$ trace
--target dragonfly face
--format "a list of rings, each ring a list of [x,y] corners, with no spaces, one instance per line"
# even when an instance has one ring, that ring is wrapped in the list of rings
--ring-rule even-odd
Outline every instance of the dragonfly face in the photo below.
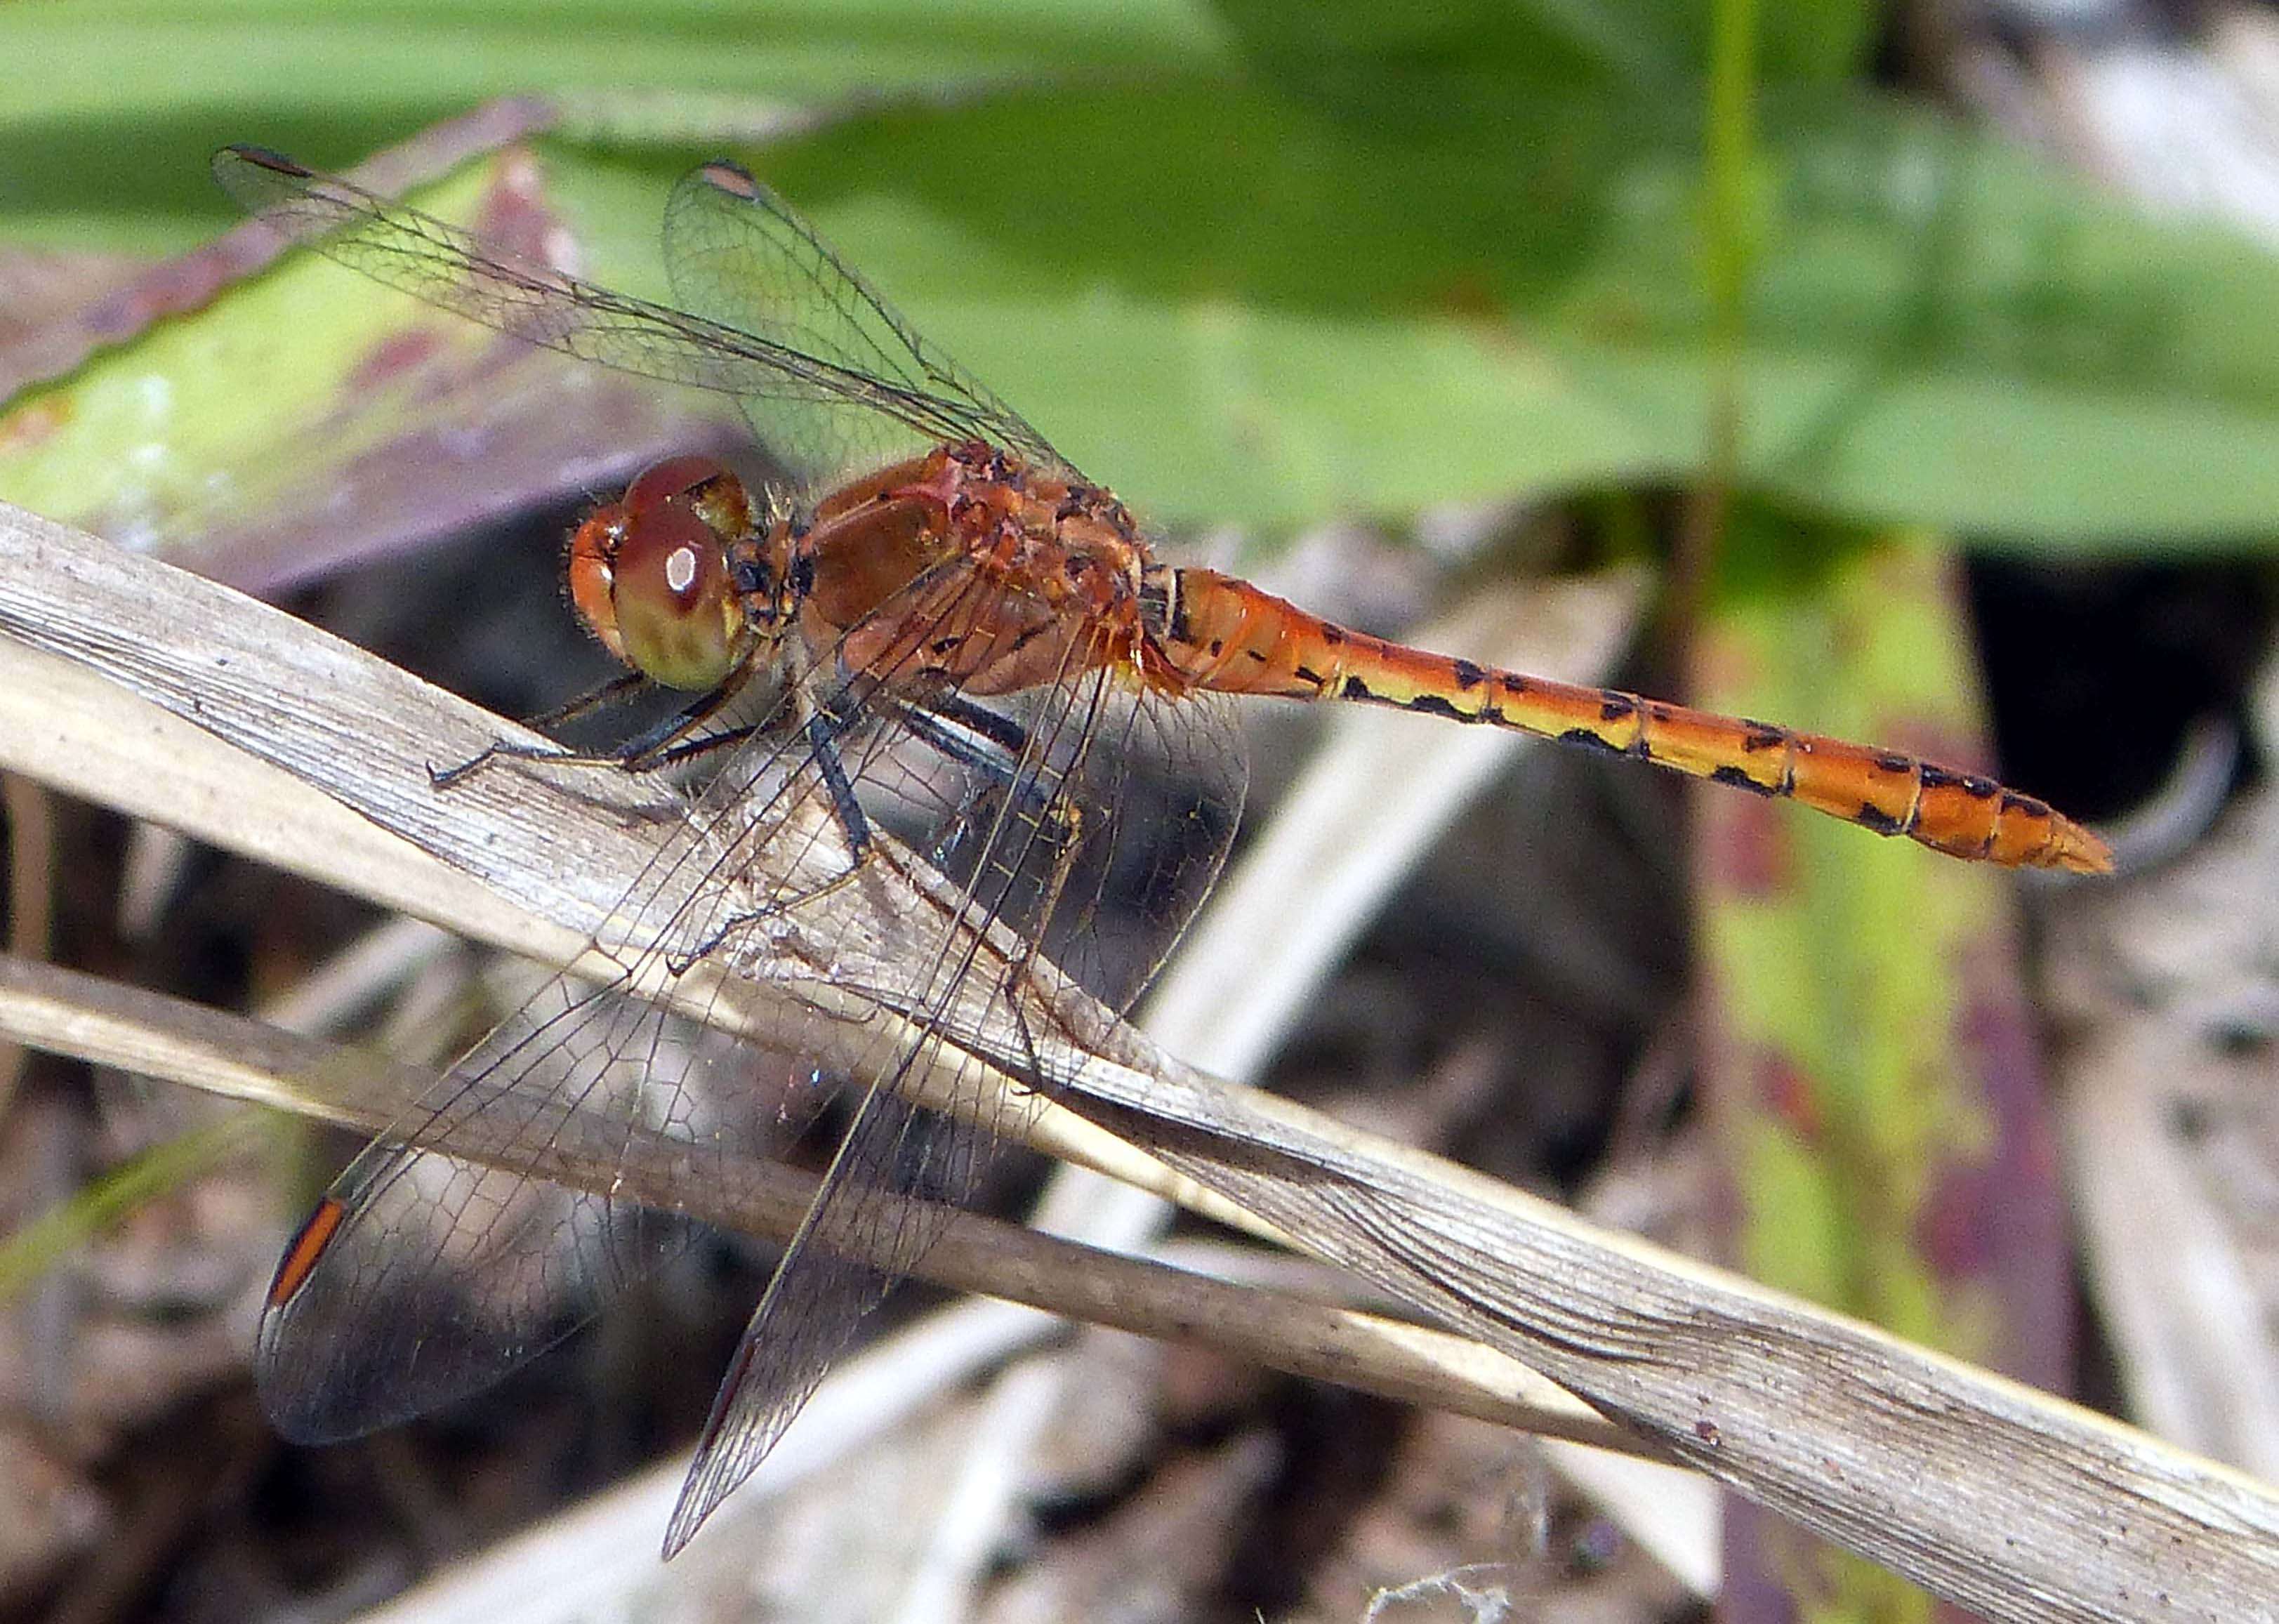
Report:
[[[641,472],[619,500],[597,509],[574,532],[568,553],[567,582],[573,608],[584,624],[613,655],[661,686],[695,693],[717,689],[753,656],[759,642],[775,630],[769,610],[787,573],[769,554],[781,549],[778,537],[756,537],[751,502],[740,481],[712,458],[692,456],[667,459]]]

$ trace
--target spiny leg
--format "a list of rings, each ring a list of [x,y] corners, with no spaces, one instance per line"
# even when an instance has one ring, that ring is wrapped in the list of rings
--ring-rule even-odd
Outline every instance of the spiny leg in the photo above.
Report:
[[[543,732],[647,691],[655,685],[639,670],[626,670],[554,707],[523,719],[524,725]]]
[[[496,739],[472,759],[446,769],[429,768],[432,785],[440,790],[452,787],[495,762],[505,760],[539,762],[575,767],[608,766],[633,771],[647,771],[696,757],[740,741],[760,730],[753,726],[693,739],[689,736],[725,709],[745,687],[748,676],[741,673],[698,696],[671,716],[626,743],[601,752],[573,750],[556,746],[526,746]],[[604,701],[602,696],[618,685],[614,682],[571,701],[571,714],[579,714]],[[626,690],[651,686],[642,678]]]
[[[921,702],[913,702],[901,708],[910,726],[940,751],[963,764],[1009,778],[1017,758],[1029,747],[1029,734],[1014,718],[975,703],[951,691]],[[945,724],[954,724],[988,740],[1009,760],[992,763],[954,736]]]
[[[1001,992],[1023,1052],[1032,1086],[1042,1084],[1043,1069],[1040,1048],[1021,994],[1044,950],[1047,932],[1065,898],[1085,838],[1085,809],[1067,787],[1080,776],[1099,722],[1102,693],[1095,680],[1086,705],[1063,707],[1052,720],[1052,735],[1039,742],[1024,732],[1021,752],[1014,758],[1015,783],[1026,790],[1026,796],[1011,796],[985,850],[994,854],[1004,843],[1009,823],[1027,829],[1016,851],[998,865],[1009,893],[1038,840],[1047,841],[1051,854],[1049,870],[1040,883],[1032,929],[1019,931],[1020,951],[1008,965]],[[1074,758],[1047,779],[1040,764],[1073,719],[1077,724]],[[1041,806],[1031,816],[1016,803],[1024,797],[1041,800]],[[1030,761],[1032,770],[1023,776],[1020,765]]]
[[[838,749],[838,740],[854,724],[821,708],[813,708],[802,729],[809,755],[832,806],[833,816],[847,842],[848,860],[844,870],[794,899],[773,900],[762,907],[732,914],[696,947],[668,960],[668,970],[676,977],[714,952],[733,932],[779,915],[791,907],[826,896],[856,877],[871,849],[874,837]],[[708,739],[694,742],[710,746]]]

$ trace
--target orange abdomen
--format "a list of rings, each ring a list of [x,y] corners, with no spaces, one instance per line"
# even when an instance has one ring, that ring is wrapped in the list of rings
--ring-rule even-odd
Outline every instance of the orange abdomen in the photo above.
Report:
[[[1962,858],[2094,873],[2111,869],[2111,854],[2099,837],[2043,802],[1980,776],[1956,772],[1907,755],[1622,693],[1554,682],[1415,649],[1331,624],[1248,584],[1209,570],[1175,571],[1163,625],[1151,649],[1163,686],[1309,700],[1339,699],[1382,704],[1614,751],[1682,772],[1804,804],[1885,835],[1900,835]]]

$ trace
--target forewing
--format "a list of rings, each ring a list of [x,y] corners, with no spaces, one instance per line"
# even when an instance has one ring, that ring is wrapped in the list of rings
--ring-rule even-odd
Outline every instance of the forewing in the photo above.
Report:
[[[754,392],[743,405],[759,440],[821,486],[947,441],[980,440],[1018,454],[1032,466],[1055,471],[1065,465],[1032,426],[928,341],[781,198],[736,165],[717,160],[693,172],[677,185],[666,206],[663,252],[678,303],[697,317],[752,336],[773,349],[810,357],[843,376],[866,379],[866,395],[789,398],[781,390]]]
[[[1026,425],[962,379],[944,396],[925,388],[913,340],[883,373],[865,369],[862,349],[838,343],[840,325],[825,310],[771,311],[731,290],[740,245],[749,243],[762,277],[776,276],[773,240],[757,223],[734,237],[680,200],[701,193],[732,201],[718,181],[691,177],[678,188],[669,218],[688,213],[703,264],[689,286],[712,292],[727,321],[650,303],[487,248],[459,226],[257,148],[232,146],[215,155],[212,172],[224,190],[274,229],[385,285],[518,339],[618,371],[734,396],[768,442],[806,482],[837,472],[838,449],[904,436],[923,443],[1005,433],[1016,448],[1051,456]],[[810,243],[836,271],[808,280],[777,277],[786,294],[812,300],[827,286],[876,299],[774,198],[748,208],[751,220],[783,221],[784,241]],[[824,354],[800,349],[798,336],[811,329]],[[741,176],[732,165],[710,165],[698,175]],[[902,332],[898,319],[875,305],[890,330]]]
[[[658,1137],[687,1147],[682,1176],[702,1176],[707,1153],[757,1154],[774,1138],[765,1106],[792,1086],[816,1097],[828,1080],[811,1078],[812,1034],[787,1030],[766,1050],[696,1030],[696,1023],[636,994],[697,964],[738,919],[795,904],[785,892],[753,889],[762,848],[823,840],[803,812],[821,792],[812,760],[769,732],[740,758],[733,817],[717,799],[696,806],[663,834],[658,853],[591,947],[619,972],[602,986],[558,977],[448,1073],[419,1108],[364,1152],[339,1180],[281,1266],[260,1329],[256,1368],[265,1406],[288,1436],[311,1440],[347,1436],[397,1421],[485,1387],[576,1329],[633,1278],[688,1244],[688,1223],[617,1192],[629,1153]]]
[[[757,1306],[722,1382],[667,1530],[664,1552],[669,1557],[684,1545],[717,1504],[755,1471],[818,1386],[832,1364],[854,1345],[863,1320],[925,1254],[973,1189],[1003,1127],[979,1128],[912,1107],[896,1095],[890,1077],[866,1097],[806,1218]],[[906,1063],[917,1063],[924,1051],[913,1049]]]

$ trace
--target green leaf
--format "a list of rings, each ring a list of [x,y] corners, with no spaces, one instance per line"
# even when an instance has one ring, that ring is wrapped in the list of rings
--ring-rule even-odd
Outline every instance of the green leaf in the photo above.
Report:
[[[1772,126],[1776,211],[1755,267],[1744,357],[1745,469],[1759,487],[1859,519],[1931,524],[2044,548],[2219,543],[2268,531],[2279,484],[2279,267],[2266,251],[2220,227],[2149,221],[2030,157],[1921,112],[1846,97],[1788,107]],[[1695,268],[1677,218],[1692,190],[1686,162],[1674,155],[1628,211],[1612,216],[1600,261],[1573,279],[1549,321],[1577,345],[1600,387],[1661,423],[1673,439],[1700,443],[1703,312]]]
[[[2022,1281],[2053,1287],[2067,1266],[2030,1018],[2017,968],[2011,876],[1784,806],[1719,793],[1698,797],[1697,891],[1715,1115],[1740,1190],[1739,1259],[1746,1271],[1928,1343],[2047,1383],[2065,1381],[2067,1349],[2013,1298]],[[1841,535],[1746,507],[1735,517],[1735,547],[1749,578],[1710,605],[1693,662],[1697,701],[1717,709],[1767,716],[1969,770],[1988,767],[1955,567],[1923,538]]]
[[[9,66],[0,105],[0,234],[81,247],[180,249],[230,218],[203,177],[204,156],[230,141],[258,141],[322,166],[347,167],[373,149],[490,97],[535,94],[559,97],[574,114],[635,126],[679,104],[684,140],[701,132],[686,110],[706,107],[712,127],[748,126],[759,110],[807,106],[829,98],[946,94],[1050,74],[1085,78],[1189,69],[1225,57],[1222,30],[1191,0],[777,0],[748,6],[680,0],[632,6],[579,0],[76,0],[73,4],[0,6],[0,60]]]
[[[1264,0],[1219,0],[1217,8],[1255,65],[1283,87],[1358,113],[1431,121],[1456,105],[1550,93],[1624,98],[1631,110],[1664,102],[1697,104],[1709,34],[1707,0],[1439,0],[1395,7],[1356,0],[1322,0],[1300,9]],[[1863,69],[1884,13],[1861,0],[1796,0],[1765,9],[1759,19],[1762,77],[1772,82],[1843,81]]]
[[[909,108],[852,121],[749,155],[921,317],[987,302],[1005,312],[1001,333],[978,310],[961,341],[972,364],[1103,478],[1155,512],[1270,523],[1320,517],[1340,489],[1364,509],[1400,511],[1423,496],[1553,495],[1598,478],[1631,483],[1697,476],[1705,458],[1710,349],[1697,255],[1698,154],[1685,134],[1645,125],[1620,141],[1604,112],[1548,96],[1500,127],[1374,132],[1265,91],[1193,80],[1106,93],[1029,90],[947,115]],[[2225,230],[2145,220],[2035,159],[1927,114],[1857,96],[1813,95],[1769,119],[1762,230],[1739,365],[1744,480],[1797,502],[1877,522],[1929,524],[2047,548],[2220,543],[2267,531],[2279,490],[2279,264]],[[1231,486],[1202,466],[1196,486],[1158,485],[1109,459],[1170,420],[1219,433],[1224,400],[1179,361],[1105,352],[1089,390],[1066,400],[1027,393],[1087,303],[1147,313],[1164,331],[1208,310],[1230,334],[1285,331],[1300,347],[1287,371],[1344,398],[1260,400],[1255,440],[1293,469],[1339,468],[1279,504],[1224,507]],[[1336,328],[1410,345],[1446,391],[1436,399],[1306,364],[1324,356],[1378,356],[1376,344],[1324,345]],[[1329,431],[1348,407],[1379,422],[1379,443]]]
[[[597,278],[655,294],[656,215],[669,178],[740,126],[718,96],[824,97],[859,79],[879,92],[801,134],[737,146],[919,321],[1100,479],[1159,518],[1286,527],[1355,510],[1400,516],[1438,499],[1531,497],[1697,478],[1704,470],[1712,350],[1702,292],[1698,103],[1682,58],[1695,24],[1682,7],[1659,33],[1624,24],[1628,63],[1572,8],[1325,14],[1320,35],[1239,9],[1229,27],[1163,0],[1128,38],[1104,5],[969,6],[922,29],[909,6],[768,8],[732,26],[689,0],[631,44],[592,31],[597,13],[527,0],[510,10],[226,8],[215,14],[309,60],[289,88],[313,138],[297,144],[263,119],[249,79],[198,54],[125,49],[178,13],[121,6],[0,11],[0,48],[45,42],[36,93],[0,111],[1,229],[20,232],[89,206],[88,236],[181,239],[191,211],[219,225],[202,164],[211,140],[263,136],[338,158],[401,115],[421,49],[462,65],[445,100],[487,88],[484,39],[520,40],[530,84],[594,83],[575,123],[542,143],[551,184]],[[2222,230],[2143,219],[2066,175],[1936,116],[1823,84],[1863,34],[1851,9],[1834,6],[1768,19],[1767,64],[1796,61],[1764,120],[1753,277],[1738,364],[1743,484],[1801,506],[1878,523],[1928,525],[2048,551],[2239,545],[2279,510],[2279,267]],[[223,414],[178,459],[186,481],[273,450]],[[1377,101],[1330,95],[1289,64],[1304,50],[1359,85],[1382,43]],[[108,122],[85,62],[105,25],[120,63]],[[22,427],[0,422],[0,488],[26,491]],[[395,55],[362,34],[356,52],[318,36],[351,27],[398,30]],[[105,477],[81,462],[41,480],[73,492]],[[156,444],[149,436],[86,448],[91,459]],[[309,326],[292,341],[315,346],[356,336]]]
[[[0,1306],[14,1304],[59,1265],[75,1256],[106,1229],[150,1203],[171,1196],[223,1161],[278,1137],[283,1121],[267,1114],[239,1109],[139,1153],[0,1238]]]

